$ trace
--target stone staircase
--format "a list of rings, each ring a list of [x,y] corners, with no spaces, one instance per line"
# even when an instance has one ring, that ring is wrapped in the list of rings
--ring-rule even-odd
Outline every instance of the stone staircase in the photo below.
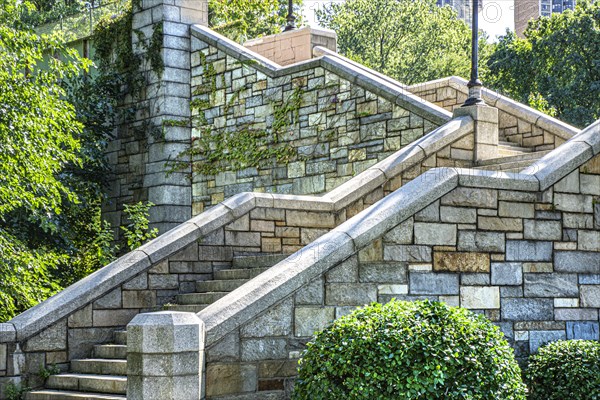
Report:
[[[239,256],[234,258],[232,264],[232,268],[215,272],[213,281],[200,281],[196,282],[196,293],[181,294],[177,296],[177,304],[164,305],[163,309],[171,311],[199,312],[214,302],[218,300],[277,263],[287,257],[287,255],[275,254],[265,254],[261,255]]]
[[[526,168],[550,152],[552,150],[533,152],[531,148],[522,147],[510,142],[500,141],[498,146],[499,156],[501,157],[480,161],[475,169],[490,170],[508,172],[518,172],[525,168]]]
[[[114,343],[110,344],[95,345],[92,352],[92,358],[71,361],[71,371],[50,376],[47,380],[45,389],[28,392],[25,400],[74,400],[78,399],[101,400],[121,400],[126,399],[127,374],[126,359],[127,355],[126,336],[126,331],[115,331],[114,336]]]
[[[71,372],[50,375],[43,390],[37,390],[27,393],[26,400],[74,400],[78,399],[101,400],[126,400],[127,373],[127,360],[126,331],[121,330],[114,333],[114,343],[110,344],[95,345],[92,352],[92,358],[71,361]],[[196,292],[177,295],[177,304],[166,304],[162,309],[173,311],[198,312],[260,274],[281,260],[285,259],[288,255],[276,254],[253,255],[239,256],[233,259],[231,268],[214,272],[214,280],[196,282]]]

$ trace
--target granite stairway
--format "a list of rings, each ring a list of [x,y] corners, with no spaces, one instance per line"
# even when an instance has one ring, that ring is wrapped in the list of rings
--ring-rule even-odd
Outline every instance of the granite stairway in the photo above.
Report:
[[[214,279],[210,281],[200,281],[196,282],[196,292],[177,295],[177,304],[164,305],[163,309],[173,311],[199,312],[211,304],[260,274],[265,271],[270,267],[287,257],[287,255],[275,254],[264,254],[260,255],[239,256],[234,258],[232,262],[232,268],[214,272]]]
[[[26,400],[121,400],[126,399],[127,371],[127,359],[126,331],[115,331],[113,344],[95,345],[92,352],[92,358],[71,361],[71,371],[50,376],[46,382],[45,388],[27,393]],[[163,310],[192,312],[196,313],[263,272],[288,256],[279,254],[263,254],[234,257],[231,268],[214,272],[214,280],[196,282],[196,292],[177,295],[177,304],[168,304],[163,306]]]
[[[76,400],[80,399],[97,400],[121,400],[126,399],[127,373],[126,360],[127,355],[126,336],[126,331],[115,331],[114,336],[114,342],[110,344],[95,345],[92,351],[92,358],[71,361],[71,372],[48,376],[44,389],[30,392],[26,394],[25,400]]]
[[[498,148],[499,157],[491,159],[480,161],[474,169],[489,170],[508,172],[518,172],[529,166],[550,152],[552,150],[534,152],[531,148],[522,147],[510,142],[500,141]]]

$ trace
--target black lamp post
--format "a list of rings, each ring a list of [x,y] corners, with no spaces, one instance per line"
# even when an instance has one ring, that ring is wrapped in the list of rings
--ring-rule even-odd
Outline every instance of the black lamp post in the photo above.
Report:
[[[288,0],[288,7],[287,24],[285,28],[284,27],[284,31],[290,31],[296,29],[296,27],[295,22],[296,18],[293,14],[293,0]]]
[[[478,22],[479,2],[482,0],[473,0],[472,21],[472,47],[471,70],[471,75],[470,80],[467,85],[469,89],[469,96],[462,107],[480,104],[485,104],[481,94],[482,84],[478,76],[478,37],[479,39],[478,30]]]

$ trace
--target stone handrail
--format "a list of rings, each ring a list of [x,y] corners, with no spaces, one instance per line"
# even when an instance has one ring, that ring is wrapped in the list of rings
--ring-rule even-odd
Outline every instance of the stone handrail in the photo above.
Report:
[[[113,262],[41,303],[17,316],[8,322],[0,325],[0,343],[19,341],[29,338],[83,307],[166,258],[206,235],[226,225],[257,207],[271,207],[291,210],[324,211],[333,211],[340,210],[384,183],[389,179],[400,174],[441,149],[471,133],[474,125],[472,117],[460,117],[449,122],[400,150],[393,155],[371,167],[322,197],[252,193],[242,193],[232,197]]]
[[[321,57],[283,67],[256,53],[220,35],[206,27],[199,25],[192,25],[191,30],[192,36],[214,47],[235,58],[252,64],[252,66],[269,77],[275,78],[291,74],[299,71],[303,71],[321,67],[386,99],[416,114],[439,124],[444,124],[452,118],[452,114],[446,110],[422,99],[406,90],[405,88],[389,78],[341,57],[334,57],[327,53]]]
[[[569,139],[580,132],[581,130],[550,116],[507,97],[494,90],[483,88],[482,93],[484,99],[488,105],[495,107],[543,129],[565,140]],[[456,76],[452,76],[428,82],[412,85],[406,88],[407,91],[421,91],[446,87],[450,87],[468,96],[467,80]]]
[[[367,245],[390,229],[459,186],[524,191],[543,191],[595,156],[600,154],[600,119],[521,173],[453,168],[436,168],[428,171],[297,252],[232,292],[198,313],[206,328],[206,346],[210,345],[243,324],[251,320],[300,288]]]

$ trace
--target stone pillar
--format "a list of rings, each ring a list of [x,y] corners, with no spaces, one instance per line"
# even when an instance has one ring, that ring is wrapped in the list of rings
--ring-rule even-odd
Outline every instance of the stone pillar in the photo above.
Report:
[[[121,214],[122,204],[146,200],[156,204],[150,211],[150,225],[157,228],[162,233],[191,218],[192,193],[189,170],[182,170],[169,174],[168,162],[174,159],[190,146],[191,134],[190,118],[191,80],[191,42],[190,25],[195,24],[208,25],[208,0],[142,0],[133,11],[133,29],[132,36],[133,48],[143,61],[140,72],[145,81],[141,98],[123,99],[123,106],[134,105],[136,110],[135,120],[119,132],[117,140],[109,146],[113,152],[111,162],[116,173],[116,181],[111,191],[111,208],[107,217],[115,226],[123,223]],[[158,53],[164,68],[157,68],[156,57]]]
[[[127,399],[132,400],[189,400],[204,399],[204,390],[203,386],[205,329],[204,324],[195,314],[182,312],[165,312],[138,314],[127,327],[127,372],[128,378]]]
[[[453,116],[456,117],[468,115],[472,117],[475,123],[474,142],[474,162],[499,157],[498,148],[499,137],[498,122],[498,109],[483,104],[464,107],[459,107],[454,110]]]
[[[313,57],[313,48],[317,46],[321,46],[333,51],[337,51],[337,36],[334,31],[320,28],[305,27],[255,39],[249,41],[243,44],[245,47],[282,66],[293,64],[299,62],[308,60]]]

